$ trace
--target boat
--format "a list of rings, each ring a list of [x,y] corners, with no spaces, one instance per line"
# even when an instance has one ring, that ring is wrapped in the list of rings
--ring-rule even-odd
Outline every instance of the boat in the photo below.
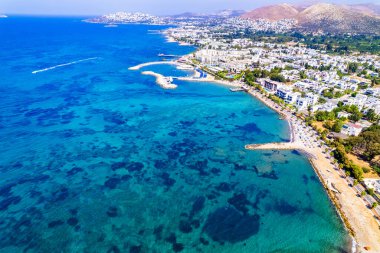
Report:
[[[176,55],[170,54],[163,54],[161,53],[157,55],[160,57],[178,57]]]
[[[244,89],[242,88],[230,88],[230,91],[233,92],[244,91]]]
[[[186,65],[180,65],[176,67],[178,70],[193,70],[194,68],[192,66]]]
[[[0,18],[7,18],[9,16],[4,15],[0,15]]]
[[[103,27],[110,28],[114,28],[119,26],[115,24],[108,24],[110,25],[106,25]]]

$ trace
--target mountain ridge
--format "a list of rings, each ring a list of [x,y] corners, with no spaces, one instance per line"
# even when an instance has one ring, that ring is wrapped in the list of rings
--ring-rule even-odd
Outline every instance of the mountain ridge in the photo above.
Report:
[[[271,21],[277,21],[283,19],[292,19],[296,20],[298,24],[297,28],[306,31],[314,32],[343,33],[361,33],[380,34],[380,6],[372,4],[348,5],[341,5],[325,3],[318,3],[307,6],[299,6],[287,4],[280,4],[261,7],[246,13],[241,16],[241,18],[252,19],[265,19]]]

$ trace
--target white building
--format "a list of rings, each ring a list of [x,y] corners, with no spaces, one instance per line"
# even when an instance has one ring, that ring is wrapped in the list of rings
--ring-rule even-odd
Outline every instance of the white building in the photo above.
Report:
[[[380,194],[380,180],[378,179],[364,179],[364,184],[368,187],[366,188],[370,188],[374,189],[374,191],[378,194]]]
[[[357,124],[354,124],[349,122],[349,123],[344,124],[342,128],[341,133],[351,136],[358,136],[363,129],[363,127]]]

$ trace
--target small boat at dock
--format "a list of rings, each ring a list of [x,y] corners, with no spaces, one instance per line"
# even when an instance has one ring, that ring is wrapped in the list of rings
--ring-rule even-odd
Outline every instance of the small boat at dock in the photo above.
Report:
[[[170,58],[177,57],[177,55],[169,54],[163,54],[161,53],[157,55],[160,57],[166,57]]]
[[[233,92],[245,91],[245,89],[241,88],[230,88],[230,91]]]

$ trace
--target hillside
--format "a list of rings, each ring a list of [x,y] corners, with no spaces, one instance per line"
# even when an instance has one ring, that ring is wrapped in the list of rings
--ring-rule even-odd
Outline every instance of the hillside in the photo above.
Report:
[[[320,31],[332,33],[349,33],[372,34],[380,34],[380,17],[378,14],[378,10],[372,4],[368,5],[338,5],[322,3],[318,3],[305,8],[297,8],[287,4],[273,5],[256,9],[241,16],[242,18],[257,19],[266,19],[271,21],[275,21],[283,19],[295,19],[298,23],[298,29],[309,32],[316,32]]]
[[[241,17],[245,18],[254,19],[266,19],[271,21],[275,21],[283,19],[295,19],[299,12],[296,8],[288,4],[281,4],[277,5],[274,5],[262,7],[246,13],[241,16]]]

